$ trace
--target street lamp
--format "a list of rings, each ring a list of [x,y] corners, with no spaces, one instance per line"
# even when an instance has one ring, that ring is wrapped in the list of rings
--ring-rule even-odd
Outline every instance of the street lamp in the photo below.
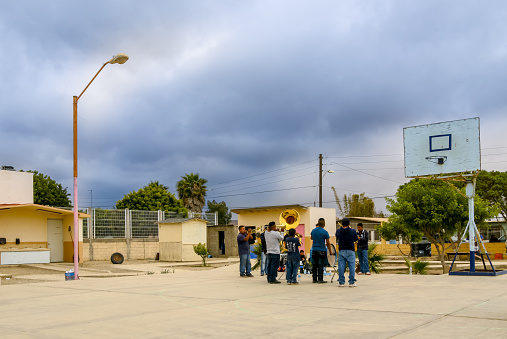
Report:
[[[79,235],[78,228],[79,230],[78,213],[78,194],[77,175],[78,171],[77,158],[77,104],[79,99],[102,70],[107,64],[123,64],[130,58],[125,54],[119,53],[103,65],[84,89],[79,96],[73,96],[73,156],[74,180],[73,184],[74,204],[74,224],[74,278],[75,280],[79,279],[78,275],[79,253],[78,245],[79,243]]]

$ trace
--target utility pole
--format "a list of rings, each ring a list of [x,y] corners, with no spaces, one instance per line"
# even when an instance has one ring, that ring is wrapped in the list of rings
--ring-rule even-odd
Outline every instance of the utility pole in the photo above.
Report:
[[[322,154],[319,154],[319,207],[322,207],[322,181],[323,177],[322,168],[322,158],[323,160]]]

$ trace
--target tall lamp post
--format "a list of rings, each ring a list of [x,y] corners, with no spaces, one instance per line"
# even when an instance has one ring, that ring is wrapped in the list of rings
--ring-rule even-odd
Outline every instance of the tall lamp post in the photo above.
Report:
[[[73,184],[74,206],[74,221],[73,225],[74,231],[74,278],[75,280],[79,279],[78,267],[79,261],[79,250],[78,246],[79,242],[78,200],[78,189],[77,178],[78,174],[77,151],[77,104],[79,99],[102,70],[107,64],[123,64],[130,58],[125,54],[119,53],[103,65],[84,89],[79,96],[73,96],[73,156],[74,180]]]

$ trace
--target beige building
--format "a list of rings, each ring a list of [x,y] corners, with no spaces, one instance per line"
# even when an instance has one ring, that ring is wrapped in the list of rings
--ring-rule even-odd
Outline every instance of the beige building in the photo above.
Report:
[[[195,254],[193,247],[199,243],[205,244],[207,240],[207,221],[196,218],[171,218],[158,222],[159,228],[159,261],[200,261],[201,257]]]
[[[309,253],[312,243],[310,237],[311,231],[315,228],[319,218],[323,218],[327,221],[325,229],[329,232],[331,244],[335,244],[336,218],[336,212],[334,208],[307,207],[300,205],[284,205],[280,206],[270,206],[236,209],[230,210],[238,215],[238,225],[249,226],[262,227],[273,220],[277,225],[282,223],[280,221],[280,216],[285,210],[292,209],[298,211],[300,218],[299,224],[296,228],[296,231],[303,236],[302,240],[305,253]]]
[[[8,170],[0,170],[0,264],[15,264],[61,262],[73,262],[73,212],[69,210],[40,205],[33,203],[33,174]],[[83,218],[90,217],[86,214],[80,212],[79,217],[80,236],[79,243],[80,262],[83,258],[82,252],[83,248],[82,227]]]

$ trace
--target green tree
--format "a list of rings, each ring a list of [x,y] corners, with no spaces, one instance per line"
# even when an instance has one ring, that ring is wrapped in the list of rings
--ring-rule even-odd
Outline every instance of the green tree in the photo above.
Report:
[[[476,190],[476,194],[488,202],[492,206],[496,205],[499,209],[500,213],[506,221],[507,219],[507,172],[503,172],[493,171],[490,172],[486,171],[481,171],[477,178]]]
[[[215,201],[216,200],[210,201],[208,199],[207,204],[208,209],[207,209],[206,213],[213,213],[217,212],[218,214],[218,224],[221,225],[228,225],[230,222],[232,218],[232,211],[231,213],[226,205],[225,201],[223,201],[219,203]]]
[[[162,210],[168,212],[175,212],[183,216],[187,216],[187,211],[184,207],[182,201],[177,199],[168,189],[169,188],[156,181],[136,191],[131,192],[125,195],[123,199],[117,201],[116,206],[117,209],[147,210],[155,211],[158,210]]]
[[[200,178],[198,173],[190,173],[183,176],[181,180],[177,182],[177,190],[179,198],[183,201],[183,204],[189,211],[194,212],[201,213],[205,204],[205,198],[207,190],[207,186],[205,186],[207,180],[203,178]]]
[[[206,258],[207,258],[209,254],[206,244],[199,243],[198,245],[194,245],[193,248],[195,253],[201,257],[203,263],[203,267],[207,266],[206,265]]]
[[[33,173],[33,185],[34,203],[37,204],[50,206],[57,207],[71,207],[72,204],[69,198],[70,194],[67,192],[67,188],[63,188],[61,184],[58,183],[47,175],[45,175],[36,171],[28,171],[29,173]]]
[[[380,216],[379,213],[375,212],[375,206],[373,200],[366,196],[365,193],[344,195],[342,201],[339,198],[334,187],[332,187],[337,205],[340,213],[342,217],[356,216],[359,217],[369,217]]]
[[[413,241],[419,240],[421,236],[425,236],[437,249],[438,256],[444,269],[445,263],[445,250],[449,248],[444,241],[452,241],[450,246],[454,246],[451,237],[458,235],[458,244],[461,239],[461,235],[468,222],[468,200],[462,192],[443,181],[423,179],[414,179],[399,187],[396,194],[396,199],[387,199],[387,208],[392,214],[384,225],[399,230],[406,229],[406,235],[411,237]],[[490,206],[477,196],[474,200],[475,204],[475,223],[479,226],[483,225],[485,220],[496,213],[496,208]]]

